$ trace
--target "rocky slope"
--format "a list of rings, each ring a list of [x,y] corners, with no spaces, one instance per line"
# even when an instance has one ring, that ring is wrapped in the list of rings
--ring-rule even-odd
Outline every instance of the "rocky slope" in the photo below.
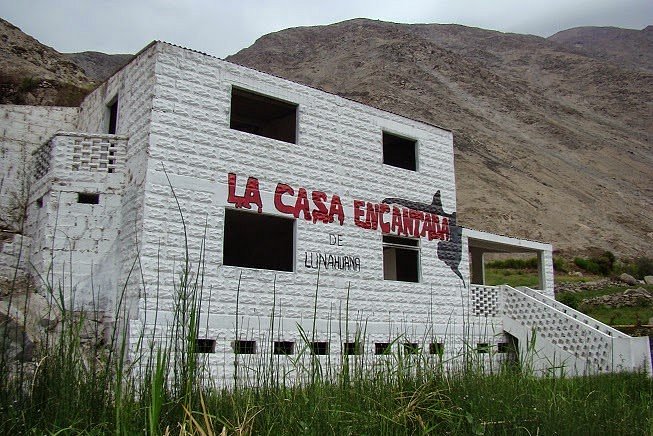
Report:
[[[629,68],[653,72],[653,26],[648,26],[641,31],[611,27],[581,27],[565,30],[557,33],[548,39],[564,46],[572,51]]]
[[[653,151],[651,147],[653,86],[651,35],[653,26],[640,31],[609,28],[579,28],[561,32],[548,39],[527,35],[509,34],[455,25],[418,24],[406,25],[359,19],[326,26],[290,29],[264,36],[253,45],[227,59],[380,108],[454,130],[459,220],[466,227],[550,242],[567,253],[606,248],[620,255],[653,255]],[[75,105],[85,92],[129,59],[129,55],[107,55],[92,52],[64,55],[42,44],[0,19],[0,103],[55,104]]]
[[[77,106],[88,92],[131,59],[134,55],[110,55],[94,52],[63,54],[41,43],[7,21],[0,19],[0,103],[71,106]]]
[[[503,33],[454,25],[405,25],[358,19],[332,25],[290,29],[261,37],[255,44],[227,59],[390,111],[454,130],[459,218],[464,226],[510,235],[552,242],[556,248],[568,251],[609,249],[620,255],[653,255],[653,155],[650,140],[653,74],[639,69],[624,68],[541,37]]]

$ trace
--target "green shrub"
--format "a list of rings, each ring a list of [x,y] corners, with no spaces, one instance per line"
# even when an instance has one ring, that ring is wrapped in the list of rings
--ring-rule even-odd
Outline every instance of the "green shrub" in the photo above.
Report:
[[[498,260],[492,261],[487,263],[486,266],[490,268],[503,269],[538,269],[538,261],[536,257],[531,257],[533,258],[523,259],[511,258],[503,260]]]
[[[553,259],[553,265],[554,271],[561,272],[563,273],[568,272],[567,264],[565,259],[563,258],[558,256],[554,256]]]
[[[606,251],[599,256],[591,257],[587,258],[577,257],[574,258],[574,264],[587,272],[608,276],[613,272],[616,258],[613,253],[609,251]]]
[[[646,276],[653,275],[653,259],[646,257],[640,257],[635,260],[636,270],[636,276],[638,279],[642,279]]]
[[[578,309],[578,305],[581,303],[581,299],[576,293],[570,292],[565,292],[557,295],[557,300],[562,303],[574,309]]]

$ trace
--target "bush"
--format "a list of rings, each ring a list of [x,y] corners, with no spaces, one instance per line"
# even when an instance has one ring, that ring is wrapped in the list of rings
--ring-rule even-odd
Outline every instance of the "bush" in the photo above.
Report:
[[[578,306],[582,299],[576,294],[572,292],[565,292],[558,295],[557,298],[558,301],[574,309],[578,309]]]
[[[601,256],[587,258],[575,257],[574,262],[578,267],[586,271],[594,274],[598,274],[606,276],[610,275],[613,271],[616,258],[613,253],[609,251],[605,251]]]
[[[636,278],[642,279],[646,276],[653,275],[653,259],[646,257],[640,257],[635,260],[636,270]]]
[[[538,269],[538,261],[536,257],[526,259],[521,259],[511,258],[503,260],[497,260],[488,262],[486,266],[490,268],[503,269]]]
[[[554,271],[565,273],[569,271],[568,270],[566,262],[564,258],[558,256],[554,256],[553,259],[553,265]]]

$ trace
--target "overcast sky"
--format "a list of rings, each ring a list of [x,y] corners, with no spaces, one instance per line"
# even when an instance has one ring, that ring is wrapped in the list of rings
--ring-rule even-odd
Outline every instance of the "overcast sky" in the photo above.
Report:
[[[580,26],[612,26],[641,29],[653,23],[653,0],[397,0],[393,1],[375,0],[280,0],[276,1],[250,0],[222,1],[212,0],[0,0],[0,17],[6,19],[43,43],[61,52],[99,51],[107,53],[135,53],[153,40],[163,40],[217,56],[224,57],[250,45],[259,37],[265,34],[291,27],[328,24],[359,17],[406,23],[454,23],[503,31],[549,36],[560,30]]]

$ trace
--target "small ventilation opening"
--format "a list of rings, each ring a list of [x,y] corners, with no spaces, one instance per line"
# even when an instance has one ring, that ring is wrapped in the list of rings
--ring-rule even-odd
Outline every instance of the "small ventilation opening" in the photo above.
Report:
[[[230,128],[290,143],[296,143],[297,117],[297,105],[237,88],[232,88]]]
[[[215,353],[215,348],[216,340],[212,339],[201,338],[197,338],[195,341],[195,346],[194,351],[197,353]]]
[[[343,354],[348,355],[359,355],[363,353],[363,347],[361,343],[359,342],[346,342],[344,343],[343,344]]]
[[[273,354],[278,355],[290,355],[294,354],[294,342],[290,341],[275,341],[273,345]]]
[[[323,341],[317,341],[319,342],[314,342],[310,343],[310,347],[312,355],[328,355],[329,353],[329,342]]]
[[[444,343],[430,343],[429,346],[429,354],[436,355],[434,354],[441,355],[444,353]]]
[[[387,355],[391,353],[391,343],[375,343],[375,354],[378,355]]]
[[[419,347],[417,343],[404,343],[403,346],[405,355],[406,354],[418,354],[419,351]]]
[[[235,354],[256,354],[256,341],[250,340],[237,340],[232,343],[232,346]]]
[[[77,203],[86,204],[99,204],[99,200],[100,196],[98,193],[78,193],[78,196]]]
[[[414,171],[417,171],[416,146],[416,141],[391,134],[387,132],[383,132],[383,163],[392,166]]]

